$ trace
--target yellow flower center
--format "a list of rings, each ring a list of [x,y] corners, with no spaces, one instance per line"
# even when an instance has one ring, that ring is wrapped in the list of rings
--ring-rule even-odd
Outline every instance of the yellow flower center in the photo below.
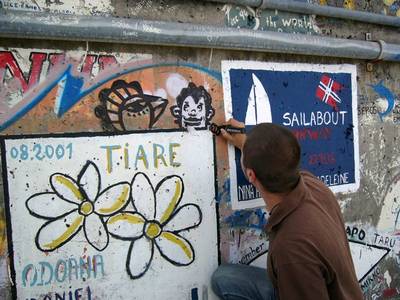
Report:
[[[151,221],[146,224],[145,233],[145,234],[148,238],[153,239],[159,236],[160,235],[162,231],[160,226],[158,223]]]
[[[90,215],[93,211],[93,204],[89,201],[85,201],[80,205],[79,210],[79,212],[80,214],[85,216]]]

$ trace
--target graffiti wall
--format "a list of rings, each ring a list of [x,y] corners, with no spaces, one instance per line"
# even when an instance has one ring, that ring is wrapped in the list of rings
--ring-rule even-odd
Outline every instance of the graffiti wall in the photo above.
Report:
[[[152,63],[151,55],[122,53],[116,55],[78,51],[53,52],[43,49],[33,51],[19,48],[0,51],[2,94],[2,130],[4,136],[2,154],[5,205],[6,223],[2,227],[2,262],[6,256],[5,230],[8,240],[9,265],[2,265],[2,273],[9,274],[3,281],[11,283],[12,297],[35,299],[56,299],[69,296],[78,299],[126,298],[127,293],[136,299],[154,297],[166,299],[212,297],[209,279],[219,260],[216,190],[215,139],[207,129],[211,121],[223,117],[223,111],[217,112],[221,93],[220,74],[197,65],[186,63]],[[125,281],[125,286],[140,287],[134,294],[128,289],[114,289]],[[175,283],[169,282],[170,274],[174,274]],[[160,288],[152,289],[155,279]]]
[[[216,113],[212,103],[218,94],[220,86],[220,74],[189,63],[176,64],[172,63],[152,65],[151,55],[135,54],[106,55],[81,51],[50,53],[44,50],[40,52],[27,51],[23,49],[14,49],[0,52],[0,78],[3,82],[1,93],[5,100],[2,104],[1,127],[7,133],[27,133],[78,131],[123,131],[137,129],[164,127],[179,128],[191,127],[205,130]],[[39,116],[44,117],[33,126],[31,122],[36,121]],[[54,125],[60,129],[49,130]],[[180,67],[181,72],[176,72],[176,67]],[[26,58],[17,60],[21,56]],[[68,124],[61,121],[68,120]]]
[[[365,62],[357,60],[235,51],[154,46],[1,39],[0,44],[0,129],[4,193],[0,193],[0,299],[38,299],[120,299],[129,297],[139,299],[213,299],[208,278],[220,261],[265,267],[269,244],[264,228],[269,216],[263,207],[235,207],[235,193],[240,185],[234,178],[227,145],[219,138],[215,138],[207,131],[211,123],[221,123],[231,115],[251,125],[263,121],[277,122],[292,128],[306,152],[302,162],[304,168],[310,167],[327,185],[353,184],[352,188],[335,191],[344,216],[346,229],[358,279],[366,299],[398,299],[400,295],[400,258],[399,223],[400,173],[399,122],[400,66],[394,63],[376,62],[372,72],[366,72]],[[90,15],[112,15],[159,20],[217,25],[257,30],[363,39],[365,32],[373,32],[386,41],[400,44],[398,33],[389,28],[332,19],[203,2],[177,1],[175,5],[156,0],[118,2],[92,1],[0,1],[2,9]],[[373,12],[394,16],[398,13],[398,1],[313,1],[321,4]],[[329,179],[324,175],[337,174],[338,166],[349,169],[352,176]],[[257,190],[246,189],[246,195],[257,197]],[[234,65],[236,61],[244,61],[240,67]]]

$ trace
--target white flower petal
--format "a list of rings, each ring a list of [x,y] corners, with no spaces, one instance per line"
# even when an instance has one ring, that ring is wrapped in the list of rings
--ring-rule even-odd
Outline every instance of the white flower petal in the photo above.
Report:
[[[161,181],[159,183],[156,188],[156,219],[162,224],[169,220],[170,217],[179,203],[182,197],[184,189],[183,180],[179,177],[174,175],[166,177]]]
[[[93,162],[89,161],[88,161],[82,169],[79,175],[78,176],[78,183],[80,187],[84,190],[88,199],[89,200],[93,202],[96,198],[100,190],[101,183],[100,180],[100,176],[99,171],[97,167]]]
[[[150,267],[153,256],[154,248],[153,241],[143,237],[132,242],[128,251],[127,261],[126,264],[128,273],[131,279],[135,279],[139,278],[145,274]]]
[[[80,204],[84,200],[84,196],[81,192],[77,184],[74,179],[73,179],[67,175],[59,173],[54,173],[50,178],[50,183],[55,193],[60,197],[65,200],[73,203]]]
[[[137,239],[143,235],[143,231],[145,220],[141,215],[137,213],[126,212],[124,213],[120,213],[108,219],[107,223],[107,227],[110,234],[118,239],[127,240]]]
[[[193,204],[187,204],[182,206],[177,210],[175,212],[172,216],[168,223],[164,226],[163,230],[168,231],[178,232],[196,227],[201,223],[202,218],[202,214],[200,209],[197,205]]]
[[[39,218],[52,219],[57,218],[67,213],[72,210],[77,208],[77,205],[73,203],[65,201],[58,196],[57,194],[53,193],[41,193],[31,196],[26,202],[26,206],[31,215]]]
[[[130,194],[130,184],[126,182],[127,183],[119,183],[115,185],[109,187],[100,194],[98,198],[95,202],[95,211],[99,214],[104,216],[108,216],[113,214],[125,207],[128,202]]]
[[[135,207],[138,212],[142,214],[145,218],[149,220],[153,220],[155,216],[155,197],[153,188],[147,176],[143,173],[137,173],[134,177],[132,181],[131,190],[132,200]]]
[[[192,246],[189,241],[178,235],[171,232],[164,231],[166,232],[162,232],[160,236],[156,238],[156,245],[159,250],[161,255],[170,262],[175,265],[182,266],[186,266],[192,263],[195,257],[194,250]]]
[[[78,210],[73,210],[66,215],[50,221],[44,224],[39,230],[37,234],[35,242],[39,250],[46,251],[52,251],[60,247],[66,243],[74,237],[78,232],[82,226],[84,219],[85,218],[76,211]]]
[[[108,232],[100,217],[97,214],[93,213],[85,217],[84,226],[84,230],[87,240],[93,247],[99,251],[103,250],[107,247],[109,240]]]

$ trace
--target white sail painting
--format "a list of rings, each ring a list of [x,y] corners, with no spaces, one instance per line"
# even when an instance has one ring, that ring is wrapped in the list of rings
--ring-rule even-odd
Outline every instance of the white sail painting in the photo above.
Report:
[[[271,123],[272,121],[272,117],[270,103],[268,95],[263,85],[257,76],[254,73],[252,74],[253,84],[249,94],[247,110],[245,120],[245,125],[256,125],[260,123],[266,123],[264,122]]]

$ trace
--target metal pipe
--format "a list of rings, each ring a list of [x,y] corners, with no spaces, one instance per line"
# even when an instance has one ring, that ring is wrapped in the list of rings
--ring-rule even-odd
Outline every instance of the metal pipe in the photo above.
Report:
[[[325,6],[297,1],[283,0],[208,0],[206,1],[254,7],[262,9],[273,9],[297,13],[317,15],[350,20],[355,21],[389,26],[400,27],[400,18],[373,13],[347,9],[329,6]]]
[[[140,44],[229,49],[251,51],[283,53],[350,58],[370,60],[380,59],[388,61],[400,61],[400,45],[375,42],[332,38],[320,36],[249,30],[172,22],[166,22],[94,16],[60,15],[45,13],[31,13],[15,11],[9,11],[0,15],[0,37],[11,38],[77,41],[89,41],[113,43]]]

